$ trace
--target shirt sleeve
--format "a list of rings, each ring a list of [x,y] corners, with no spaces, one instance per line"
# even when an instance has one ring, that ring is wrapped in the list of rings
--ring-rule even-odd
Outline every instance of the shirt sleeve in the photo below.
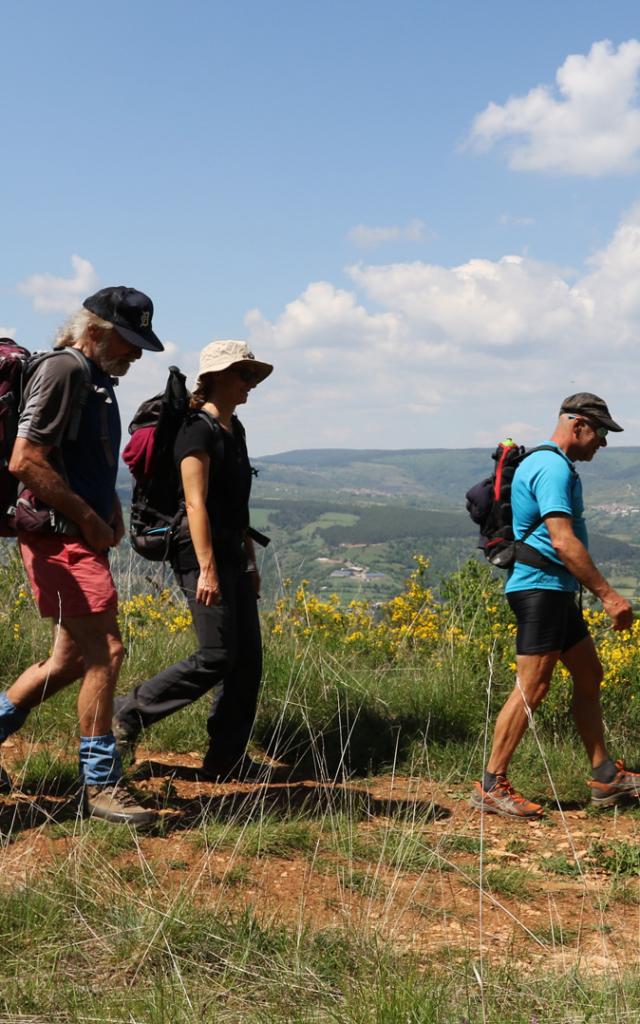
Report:
[[[197,453],[205,453],[212,459],[214,448],[214,431],[211,426],[200,417],[194,417],[183,424],[179,430],[175,441],[174,452],[176,464],[179,466],[183,459],[190,455]]]
[[[75,400],[84,374],[82,368],[75,359],[53,357],[45,359],[37,366],[27,384],[25,403],[18,424],[17,436],[39,445],[58,447],[62,441],[70,419],[74,411]]]
[[[563,458],[550,454],[550,456],[541,461],[541,465],[536,470],[532,477],[531,482],[532,491],[539,507],[541,517],[555,512],[572,516],[574,511],[573,502],[573,493],[574,475],[569,466]]]

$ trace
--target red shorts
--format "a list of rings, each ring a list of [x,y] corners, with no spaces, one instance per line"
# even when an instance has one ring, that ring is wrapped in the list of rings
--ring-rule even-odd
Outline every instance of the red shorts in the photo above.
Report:
[[[34,534],[28,535],[22,534],[18,540],[22,558],[41,616],[58,619],[99,613],[111,609],[117,609],[117,593],[111,573],[107,556],[93,551],[82,541],[58,535]]]

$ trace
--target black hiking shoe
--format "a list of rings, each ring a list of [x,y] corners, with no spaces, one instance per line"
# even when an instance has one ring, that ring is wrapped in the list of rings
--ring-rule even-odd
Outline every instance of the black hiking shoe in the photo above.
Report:
[[[11,778],[4,768],[0,766],[0,795],[6,795],[10,794],[13,788],[13,783]]]
[[[126,725],[114,715],[112,719],[112,730],[115,740],[116,748],[123,764],[135,761],[135,752],[141,729],[133,729],[128,725]]]
[[[206,755],[201,768],[197,773],[208,780],[221,783],[265,781],[269,773],[269,765],[255,761],[247,755],[232,763],[221,763]]]

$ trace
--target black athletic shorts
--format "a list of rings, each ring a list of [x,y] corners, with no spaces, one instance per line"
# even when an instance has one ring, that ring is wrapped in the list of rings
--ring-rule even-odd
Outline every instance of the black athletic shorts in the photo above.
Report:
[[[511,592],[506,595],[509,604],[517,619],[516,651],[521,655],[546,653],[557,650],[564,653],[590,634],[581,610],[578,606],[575,593],[545,589],[531,589]]]

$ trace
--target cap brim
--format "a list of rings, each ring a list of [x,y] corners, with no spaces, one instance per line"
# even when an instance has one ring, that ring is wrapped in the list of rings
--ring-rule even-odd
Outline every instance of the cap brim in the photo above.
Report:
[[[128,328],[120,326],[119,324],[114,324],[113,327],[124,340],[144,350],[159,352],[164,351],[164,347],[160,340],[153,331],[149,330],[144,335],[136,332]]]
[[[600,415],[596,417],[593,414],[591,417],[604,427],[613,432],[623,432],[624,428],[618,424],[612,419],[608,417]]]

